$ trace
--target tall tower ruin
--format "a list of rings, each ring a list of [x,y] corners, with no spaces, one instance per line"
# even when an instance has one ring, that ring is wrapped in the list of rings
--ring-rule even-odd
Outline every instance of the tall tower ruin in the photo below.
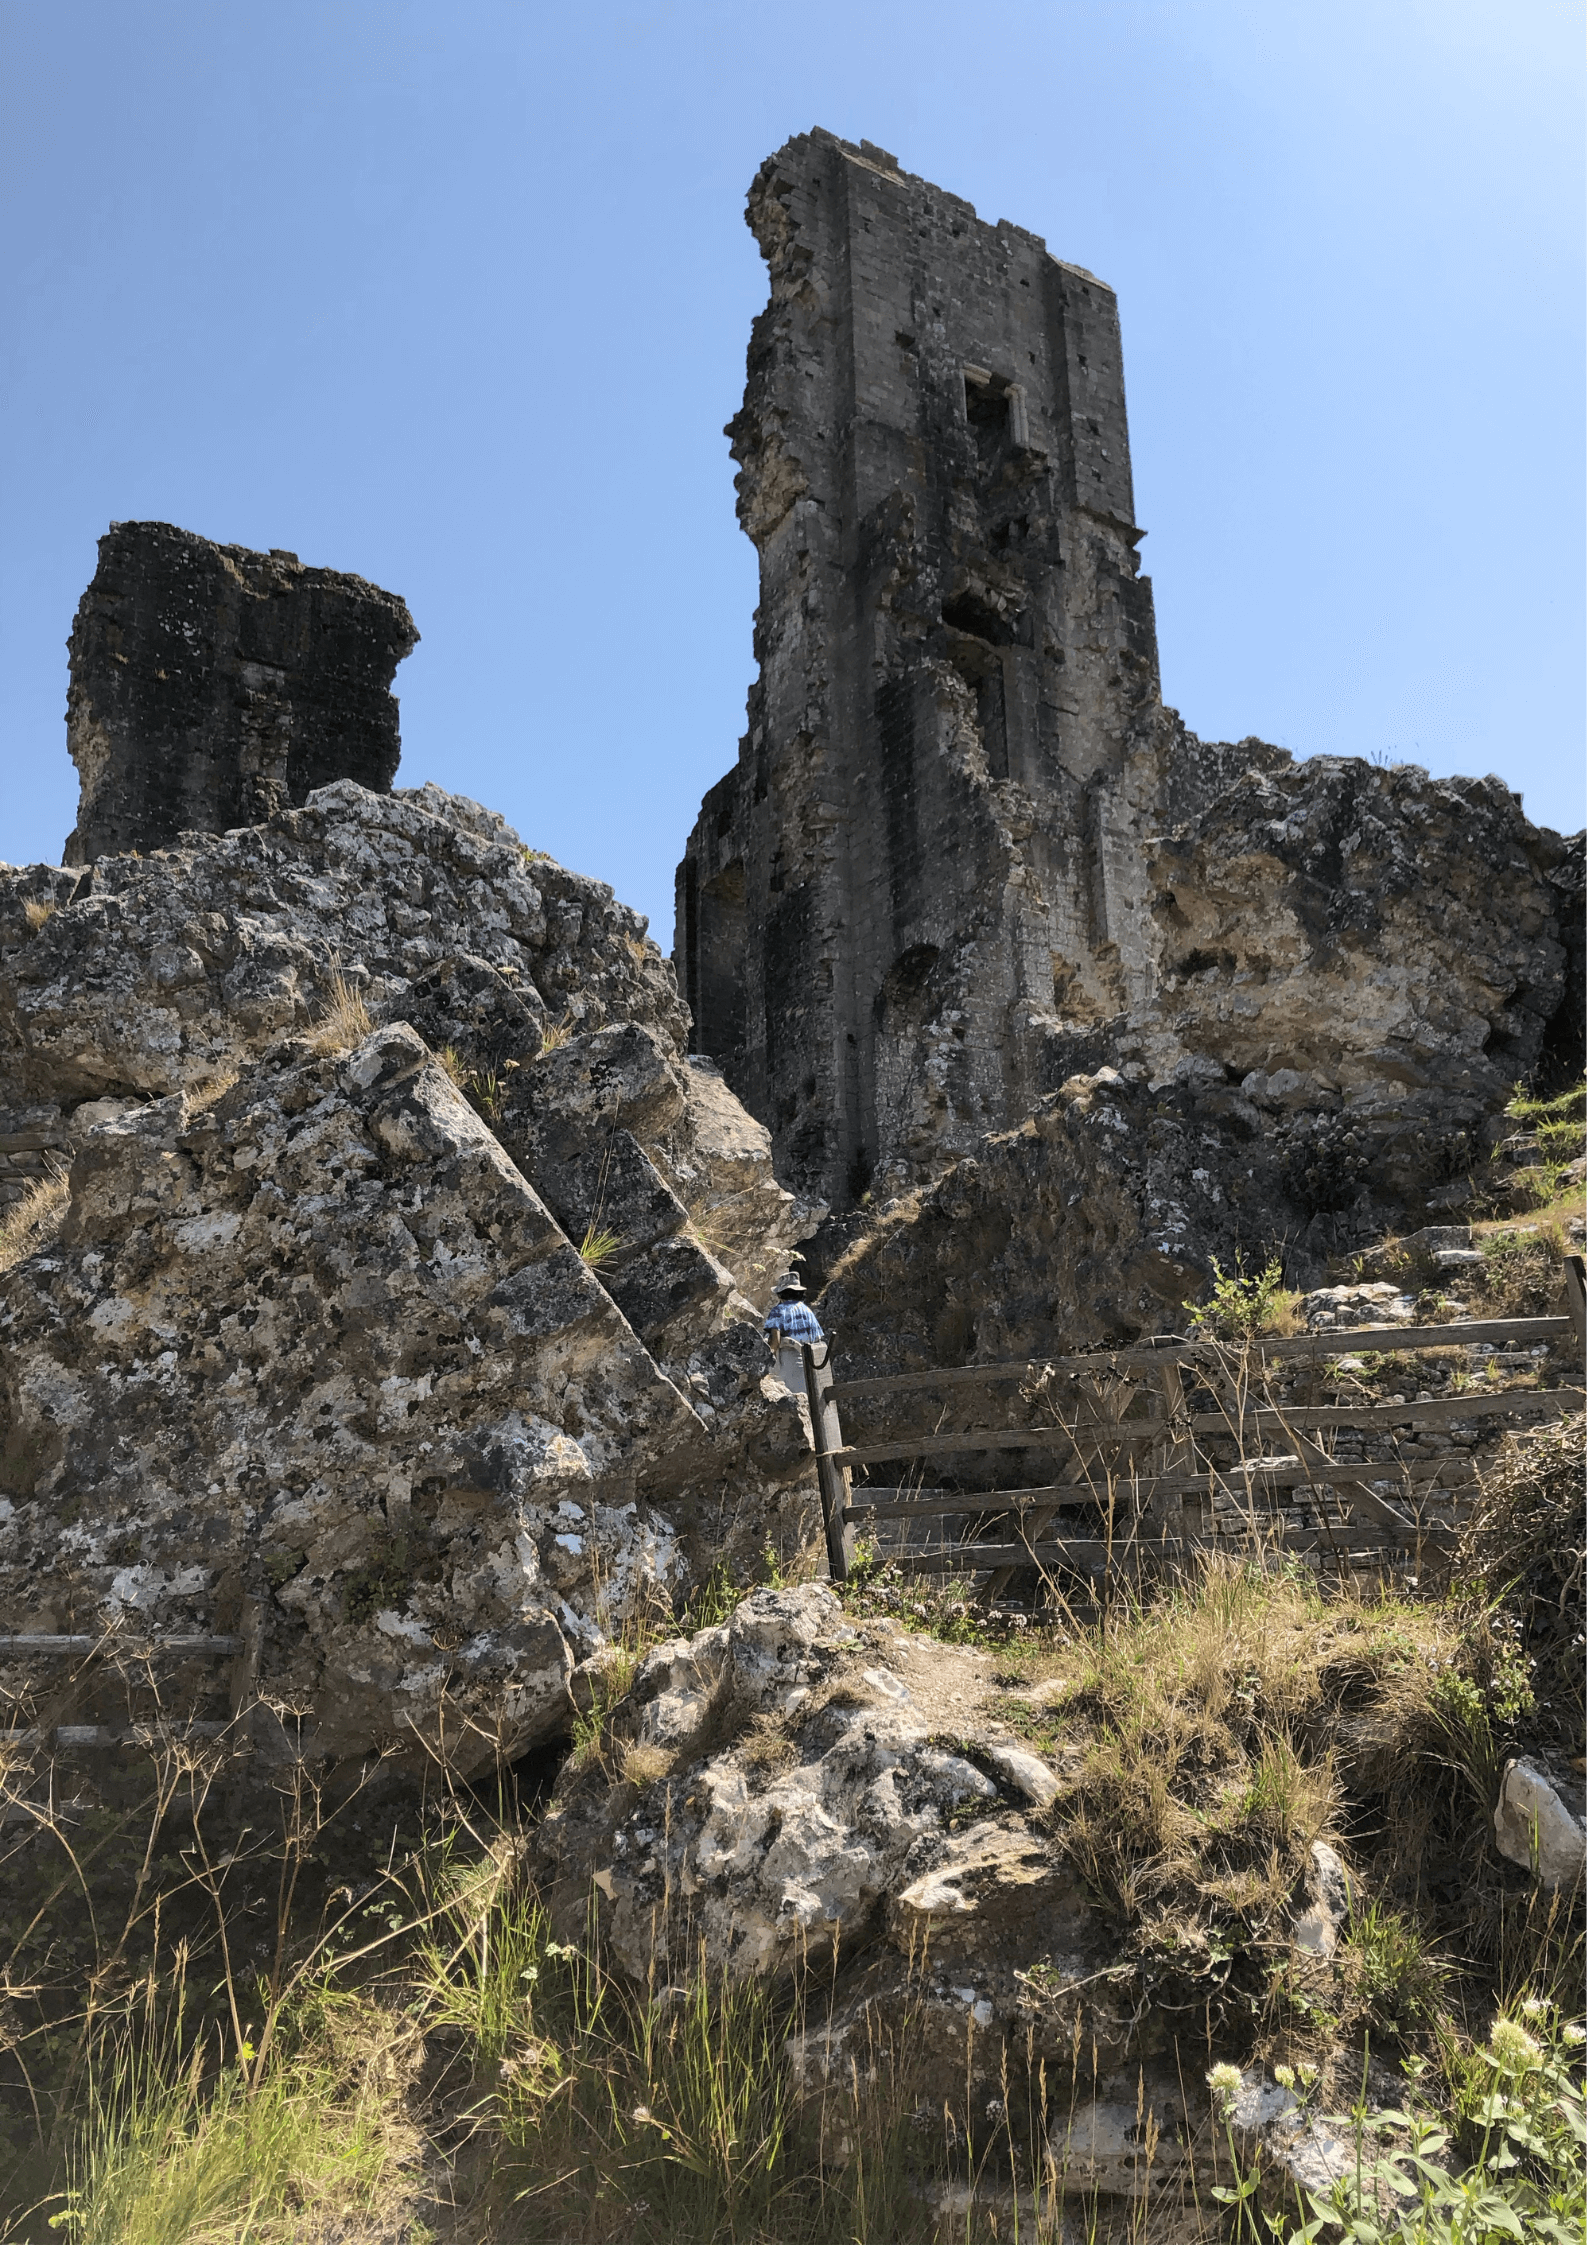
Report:
[[[770,272],[770,300],[753,327],[744,406],[730,427],[741,518],[761,557],[755,681],[736,766],[706,796],[677,877],[677,964],[697,1043],[772,1132],[782,1174],[839,1206],[929,1173],[985,1133],[1019,1120],[1074,1062],[1076,1032],[1120,1010],[1145,972],[1135,796],[1156,796],[1162,726],[1150,581],[1139,576],[1117,304],[1111,288],[1008,221],[987,224],[961,199],[903,171],[885,150],[818,131],[792,139],[756,175],[746,213]]]

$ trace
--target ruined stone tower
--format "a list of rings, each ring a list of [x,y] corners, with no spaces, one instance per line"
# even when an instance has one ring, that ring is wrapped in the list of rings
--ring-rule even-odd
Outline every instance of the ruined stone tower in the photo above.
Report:
[[[348,777],[373,790],[389,790],[399,762],[398,705],[390,690],[395,669],[419,639],[404,601],[356,576],[301,564],[293,553],[222,546],[170,524],[124,521],[100,539],[98,568],[79,605],[69,646],[68,746],[81,778],[78,822],[65,847],[66,862],[81,864],[105,854],[164,847],[184,829],[216,832],[262,820],[332,780]]]
[[[892,155],[817,131],[790,140],[756,175],[747,215],[770,270],[770,301],[753,326],[744,408],[730,426],[742,523],[760,551],[759,668],[736,766],[707,795],[677,876],[677,964],[697,1043],[773,1133],[783,1175],[845,1207],[872,1183],[900,1185],[1027,1111],[1073,1054],[1073,1032],[1125,1004],[1140,955],[1131,772],[1145,749],[1155,796],[1162,725],[1150,585],[1138,572],[1119,327],[1114,292],[1015,224],[986,224],[958,197],[902,172]]]

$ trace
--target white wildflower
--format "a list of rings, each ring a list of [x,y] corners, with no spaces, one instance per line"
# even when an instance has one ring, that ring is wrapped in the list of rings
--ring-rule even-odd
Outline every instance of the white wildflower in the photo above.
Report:
[[[1215,2099],[1221,2108],[1226,2119],[1232,2110],[1233,2102],[1242,2087],[1242,2076],[1239,2068],[1228,2062],[1219,2062],[1208,2071],[1206,2079]]]
[[[1529,2070],[1540,2062],[1541,2052],[1539,2042],[1515,2021],[1501,2018],[1495,2021],[1489,2035],[1489,2051],[1492,2061],[1500,2072],[1517,2073]]]

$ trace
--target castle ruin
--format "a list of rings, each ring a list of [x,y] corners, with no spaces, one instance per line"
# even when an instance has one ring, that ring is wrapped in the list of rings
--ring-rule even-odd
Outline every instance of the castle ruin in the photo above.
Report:
[[[166,847],[184,830],[219,832],[263,820],[340,777],[384,793],[392,784],[399,761],[398,704],[389,690],[396,668],[419,639],[404,601],[354,575],[303,565],[291,552],[224,546],[166,523],[121,522],[100,539],[98,568],[79,605],[69,644],[68,746],[80,778],[79,820],[63,851],[66,864],[88,864],[101,856]]]
[[[758,172],[747,214],[770,270],[770,301],[753,326],[744,407],[730,426],[741,521],[760,551],[756,679],[736,767],[707,794],[677,876],[677,967],[698,1043],[772,1131],[783,1173],[847,1206],[883,1171],[900,1183],[1026,1112],[1075,1060],[1074,1034],[1147,992],[1138,837],[1173,793],[1204,797],[1232,754],[1194,744],[1160,702],[1150,581],[1139,574],[1118,314],[1113,290],[1015,224],[985,224],[963,200],[905,172],[886,151],[817,131],[793,139]]]

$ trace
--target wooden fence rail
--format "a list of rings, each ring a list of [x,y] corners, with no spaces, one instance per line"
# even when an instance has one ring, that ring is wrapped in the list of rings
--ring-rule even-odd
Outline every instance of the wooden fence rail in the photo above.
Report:
[[[1580,1256],[1567,1258],[1564,1314],[1422,1326],[1387,1326],[1230,1342],[1170,1336],[1116,1350],[840,1381],[805,1350],[807,1394],[821,1399],[811,1415],[831,1574],[841,1580],[852,1560],[854,1528],[958,1520],[986,1527],[888,1553],[905,1570],[984,1574],[983,1596],[994,1595],[1021,1566],[1094,1572],[1149,1557],[1178,1559],[1268,1537],[1289,1551],[1330,1553],[1343,1564],[1395,1552],[1441,1553],[1457,1541],[1461,1497],[1479,1485],[1473,1459],[1458,1450],[1436,1456],[1336,1457],[1319,1437],[1416,1435],[1498,1419],[1521,1426],[1584,1410],[1587,1388],[1480,1387],[1451,1396],[1289,1405],[1272,1402],[1262,1377],[1267,1364],[1478,1346],[1506,1355],[1575,1336],[1587,1347],[1587,1279]],[[936,1431],[875,1428],[864,1439],[842,1440],[837,1405],[941,1397],[1018,1382],[1045,1423]],[[1040,1485],[1003,1490],[852,1488],[853,1471],[901,1461],[982,1457],[1021,1451],[1054,1453],[1060,1475]],[[1058,1534],[1056,1515],[1080,1509],[1105,1515],[1108,1529]],[[1186,1407],[1186,1371],[1222,1398],[1216,1409]],[[1314,1518],[1297,1518],[1284,1499],[1297,1493]],[[1059,1382],[1079,1385],[1072,1409],[1060,1398]],[[1126,1415],[1143,1400],[1151,1416]],[[1211,1455],[1232,1444],[1237,1457]]]

